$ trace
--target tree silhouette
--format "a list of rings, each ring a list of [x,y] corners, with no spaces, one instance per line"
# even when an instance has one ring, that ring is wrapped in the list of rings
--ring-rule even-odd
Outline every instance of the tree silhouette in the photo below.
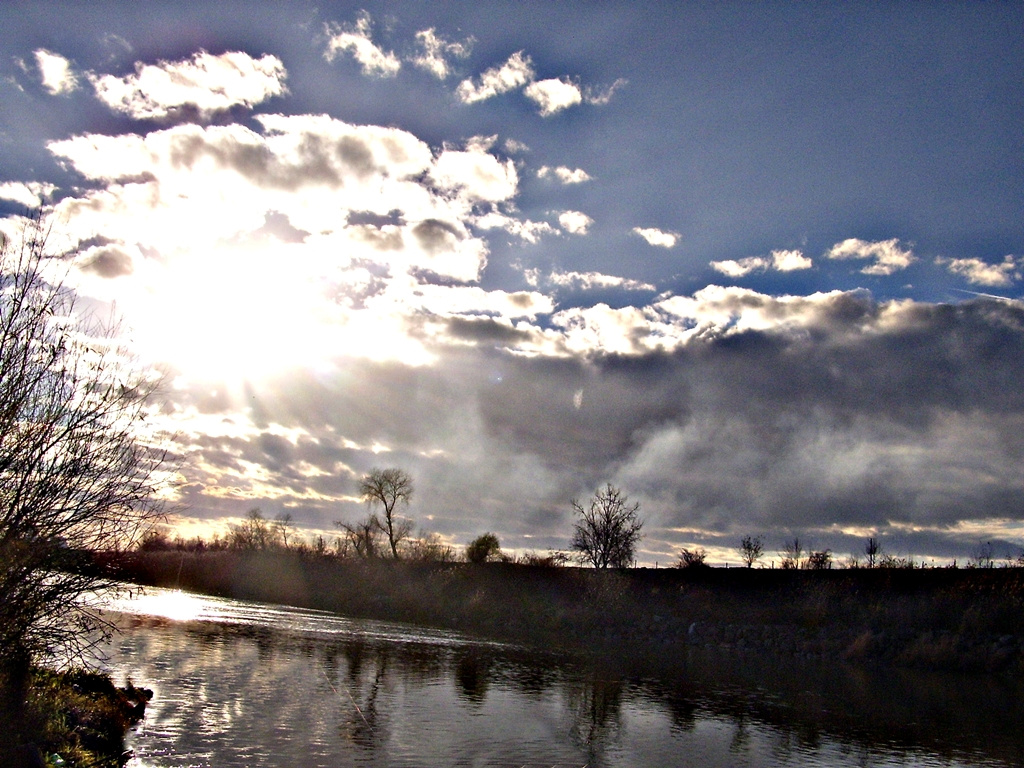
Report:
[[[479,536],[470,543],[466,549],[466,557],[469,562],[474,563],[483,563],[489,560],[499,558],[501,554],[499,539],[495,534],[488,532]]]
[[[372,506],[380,505],[383,509],[383,518],[376,518],[379,526],[386,536],[394,559],[399,559],[398,544],[408,536],[412,529],[411,521],[397,518],[395,509],[400,503],[409,504],[413,493],[412,478],[403,470],[396,468],[381,469],[375,468],[360,481],[359,491],[363,500]]]
[[[138,368],[131,357],[111,343],[112,330],[77,323],[74,295],[52,277],[66,269],[67,255],[50,251],[44,224],[38,218],[25,225],[19,242],[5,239],[0,246],[0,711],[0,754],[3,740],[16,738],[29,666],[37,659],[59,652],[80,660],[88,638],[109,625],[80,598],[117,585],[88,564],[92,551],[122,549],[135,545],[161,512],[156,499],[164,453],[145,442],[143,430],[148,399],[159,381]]]
[[[738,548],[743,562],[747,568],[751,568],[755,562],[763,556],[763,541],[761,537],[754,537],[747,535],[741,539],[741,544]]]
[[[572,541],[572,548],[580,553],[584,561],[591,563],[596,568],[626,568],[632,563],[636,546],[640,539],[643,522],[639,516],[639,502],[628,505],[628,497],[609,483],[604,490],[597,492],[586,509],[575,498],[571,503],[577,516]]]

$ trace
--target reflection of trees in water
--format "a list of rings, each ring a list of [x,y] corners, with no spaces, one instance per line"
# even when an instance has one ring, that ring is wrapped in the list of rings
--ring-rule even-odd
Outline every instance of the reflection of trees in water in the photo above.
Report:
[[[387,707],[380,707],[380,698],[388,683],[388,674],[391,652],[387,645],[381,644],[371,646],[359,639],[342,645],[327,647],[323,665],[342,713],[339,734],[343,740],[367,751],[374,752],[387,740]],[[344,659],[345,667],[343,675],[339,663],[339,653]]]
[[[394,697],[395,690],[419,691],[424,685],[444,681],[452,703],[502,704],[495,691],[532,697],[531,709],[561,699],[564,709],[556,715],[558,738],[583,747],[592,768],[602,763],[611,746],[627,742],[621,711],[626,702],[666,717],[676,739],[700,738],[699,724],[711,718],[725,725],[724,736],[736,763],[767,749],[782,763],[800,754],[815,753],[836,742],[869,764],[883,750],[924,749],[949,759],[976,760],[981,755],[1024,766],[1024,683],[1009,677],[967,677],[803,664],[735,655],[718,657],[695,653],[676,659],[671,673],[647,675],[605,659],[596,670],[587,671],[588,662],[500,646],[395,642],[372,635],[329,639],[260,628],[196,623],[178,627],[158,619],[132,619],[131,627],[141,631],[140,642],[158,632],[160,665],[173,670],[183,695],[172,716],[170,709],[152,709],[185,733],[208,733],[259,716],[268,722],[282,710],[271,697],[258,712],[239,710],[235,692],[263,686],[268,690],[296,679],[296,670],[306,665],[313,675],[306,680],[334,702],[324,727],[361,751],[367,761],[379,759],[405,705]],[[209,668],[223,674],[222,691],[206,689]]]
[[[456,689],[459,694],[475,704],[482,704],[486,697],[491,669],[492,660],[491,656],[476,649],[471,648],[456,655],[454,666],[454,675],[456,683]]]
[[[539,696],[557,685],[559,681],[558,667],[547,659],[538,660],[532,656],[528,661],[519,661],[511,665],[506,672],[506,679],[521,693],[533,696]]]
[[[570,719],[570,738],[587,753],[588,765],[601,765],[604,751],[619,738],[621,728],[621,709],[625,683],[620,679],[596,675],[565,683],[566,698]]]
[[[734,720],[735,729],[729,745],[729,752],[735,756],[747,751],[750,744],[750,733],[746,715],[743,713],[739,713]]]

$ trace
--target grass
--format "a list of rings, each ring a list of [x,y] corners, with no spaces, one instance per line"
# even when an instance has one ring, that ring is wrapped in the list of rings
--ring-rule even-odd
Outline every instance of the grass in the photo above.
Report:
[[[132,685],[130,681],[122,688],[116,687],[107,675],[85,670],[58,671],[35,667],[31,674],[25,721],[25,731],[29,747],[23,748],[22,764],[38,766],[40,758],[46,766],[67,766],[71,768],[117,768],[125,763],[128,757],[124,748],[124,739],[129,729],[142,718],[151,693]]]

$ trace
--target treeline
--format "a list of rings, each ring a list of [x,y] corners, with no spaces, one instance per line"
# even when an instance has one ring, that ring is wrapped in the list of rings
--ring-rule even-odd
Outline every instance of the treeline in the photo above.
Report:
[[[553,567],[565,565],[572,559],[567,553],[552,551],[545,553],[528,552],[516,555],[504,552],[496,535],[489,532],[480,535],[461,550],[444,543],[438,533],[422,532],[417,536],[403,535],[391,550],[382,526],[378,524],[374,515],[353,523],[336,523],[340,533],[330,538],[319,533],[311,539],[304,537],[296,527],[290,513],[268,519],[259,508],[252,508],[241,523],[231,525],[225,535],[215,534],[211,538],[172,536],[163,528],[153,528],[140,539],[136,549],[144,553],[168,552],[197,553],[213,552],[284,553],[304,558],[343,561],[390,559],[424,563],[496,562]]]
[[[231,525],[225,535],[215,534],[210,538],[171,536],[164,529],[154,528],[142,537],[136,547],[140,552],[289,552],[304,557],[340,560],[358,560],[391,559],[425,563],[494,562],[551,567],[565,566],[577,562],[594,565],[588,556],[554,550],[539,553],[532,551],[516,555],[503,551],[496,533],[487,532],[478,536],[462,549],[446,544],[438,534],[422,531],[416,537],[404,532],[391,549],[386,528],[373,513],[355,522],[337,522],[338,534],[329,538],[319,534],[310,539],[302,535],[288,512],[269,519],[257,508],[252,508],[241,523]],[[850,553],[845,559],[838,559],[830,549],[806,549],[798,538],[786,540],[778,551],[778,568],[783,570],[882,569],[917,569],[934,567],[922,561],[885,552],[878,538],[868,536],[861,552]],[[990,542],[982,545],[961,565],[956,559],[940,567],[965,568],[1024,567],[1024,554],[997,559]],[[764,561],[767,556],[763,537],[742,536],[736,551],[743,566],[752,569],[775,568],[776,560],[767,567]],[[673,566],[685,569],[709,568],[708,553],[704,548],[683,548]]]
[[[124,580],[229,597],[296,605],[357,617],[392,620],[471,632],[486,637],[654,664],[677,663],[695,648],[836,661],[947,669],[995,670],[1024,668],[1024,569],[795,569],[603,569],[570,567],[542,568],[510,563],[447,563],[311,556],[302,549],[125,552],[103,556]]]

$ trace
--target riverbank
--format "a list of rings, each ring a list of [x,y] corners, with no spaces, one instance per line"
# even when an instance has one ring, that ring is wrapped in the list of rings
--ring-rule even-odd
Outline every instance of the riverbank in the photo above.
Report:
[[[485,637],[569,651],[610,655],[642,665],[669,664],[689,650],[935,670],[1010,672],[1024,669],[1024,569],[866,569],[807,571],[752,569],[635,569],[603,572],[588,569],[495,563],[491,564],[348,561],[301,556],[290,552],[170,552],[120,554],[103,561],[124,579],[146,585],[174,587],[210,594],[327,610],[350,616],[400,621],[463,631]]]
[[[148,690],[134,687],[129,681],[123,688],[117,688],[108,676],[100,673],[78,670],[62,672],[35,667],[30,674],[24,718],[23,733],[16,744],[0,763],[18,768],[35,768],[45,766],[88,766],[96,768],[121,768],[130,756],[125,750],[125,738],[129,729],[143,718],[151,694]]]

